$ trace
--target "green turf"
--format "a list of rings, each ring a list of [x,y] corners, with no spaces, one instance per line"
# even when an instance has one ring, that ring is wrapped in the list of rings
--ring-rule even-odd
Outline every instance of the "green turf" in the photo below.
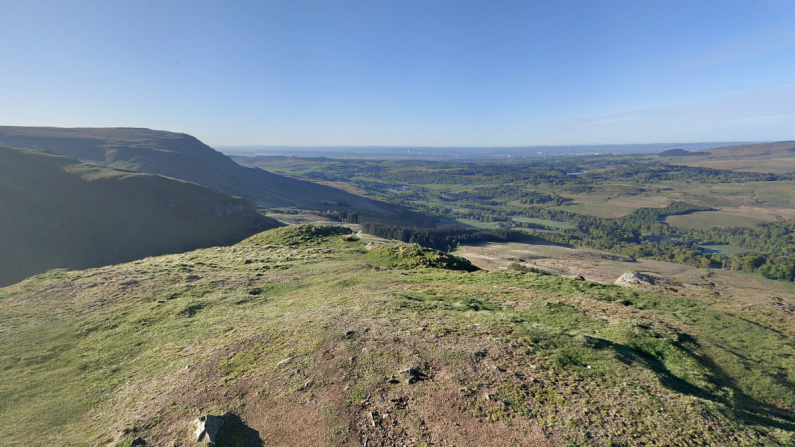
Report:
[[[420,406],[440,404],[424,393],[455,389],[461,416],[509,430],[521,430],[520,420],[540,421],[556,442],[577,445],[676,445],[685,439],[692,445],[791,445],[795,440],[795,336],[768,328],[756,311],[732,308],[731,314],[717,309],[709,302],[655,294],[616,286],[522,272],[467,272],[417,266],[407,269],[365,249],[363,242],[342,240],[347,230],[304,227],[273,230],[234,246],[200,250],[81,272],[53,271],[0,291],[0,361],[5,379],[0,383],[0,414],[8,423],[0,425],[0,435],[6,445],[129,445],[134,435],[169,443],[188,442],[185,422],[201,412],[234,409],[247,421],[266,411],[253,396],[263,390],[284,402],[305,402],[309,383],[317,393],[341,381],[338,406],[367,414],[374,397],[389,392],[409,392],[413,403],[393,416],[410,420]],[[408,365],[421,369],[429,378],[415,385],[392,385],[383,379]],[[340,442],[359,429],[356,424],[329,419],[328,431]],[[184,366],[202,367],[201,382],[179,383]],[[129,434],[117,439],[118,427],[136,427]],[[278,368],[278,361],[291,358],[290,368]],[[228,392],[244,384],[252,393]],[[305,423],[325,424],[323,418]]]

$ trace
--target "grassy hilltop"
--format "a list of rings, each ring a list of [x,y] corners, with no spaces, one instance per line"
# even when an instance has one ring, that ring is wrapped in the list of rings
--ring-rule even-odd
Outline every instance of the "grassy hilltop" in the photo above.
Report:
[[[203,185],[220,192],[249,199],[261,207],[294,206],[319,210],[334,209],[337,203],[344,203],[343,209],[351,208],[376,215],[396,215],[396,207],[357,196],[335,188],[294,179],[257,169],[244,167],[190,135],[156,130],[132,128],[64,128],[0,126],[0,143],[11,147],[39,149],[111,167],[171,177]]]
[[[253,234],[279,225],[275,221],[261,216],[251,202],[216,192],[199,185],[160,176],[100,167],[82,163],[75,159],[35,151],[14,149],[0,146],[0,263],[0,287],[54,268],[79,269],[128,261],[154,255],[187,251],[202,247],[235,243]]]
[[[475,271],[461,258],[409,245],[368,250],[344,228],[304,226],[272,229],[230,247],[218,247],[83,271],[53,271],[0,290],[0,364],[4,373],[0,386],[0,437],[6,445],[128,446],[137,436],[154,446],[190,445],[190,422],[201,414],[228,414],[216,446],[337,445],[393,446],[558,445],[632,446],[637,445],[794,445],[795,437],[795,322],[785,306],[778,310],[724,306],[708,294],[699,299],[658,295],[629,288],[516,271]]]

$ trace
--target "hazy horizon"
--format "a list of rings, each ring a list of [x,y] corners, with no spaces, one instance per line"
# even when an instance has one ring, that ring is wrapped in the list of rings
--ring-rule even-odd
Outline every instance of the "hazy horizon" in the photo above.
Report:
[[[281,156],[322,157],[342,159],[373,159],[434,160],[457,159],[463,161],[492,160],[515,160],[535,158],[583,155],[634,154],[654,154],[671,149],[683,149],[689,151],[719,147],[763,143],[765,142],[703,142],[699,143],[667,143],[608,145],[582,145],[491,147],[397,146],[284,146],[274,145],[226,146],[215,145],[213,148],[229,156]]]

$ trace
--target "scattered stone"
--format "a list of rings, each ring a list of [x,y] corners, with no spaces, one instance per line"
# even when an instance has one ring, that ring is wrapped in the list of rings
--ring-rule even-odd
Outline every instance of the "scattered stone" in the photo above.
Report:
[[[407,368],[399,372],[400,376],[405,378],[407,384],[412,384],[422,379],[422,377],[425,375],[413,368]]]
[[[146,441],[139,437],[138,437],[131,442],[131,447],[140,446],[144,446],[147,444]]]
[[[222,417],[210,415],[204,415],[195,420],[194,423],[196,427],[195,434],[197,443],[214,443],[216,439],[219,430],[224,423],[224,419]]]
[[[354,335],[355,333],[356,332],[352,330],[348,330],[350,331],[345,332],[345,336],[348,337],[350,337]]]
[[[585,277],[581,275],[579,275],[574,279],[580,281],[585,281]]]

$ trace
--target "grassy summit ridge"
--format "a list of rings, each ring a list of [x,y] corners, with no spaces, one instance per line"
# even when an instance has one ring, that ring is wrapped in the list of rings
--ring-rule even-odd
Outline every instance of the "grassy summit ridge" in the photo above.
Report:
[[[154,255],[192,250],[201,247],[235,243],[250,235],[280,225],[275,221],[260,215],[251,202],[219,193],[195,184],[155,175],[137,173],[84,164],[74,159],[36,151],[20,150],[0,146],[0,247],[0,287],[54,268],[79,269],[128,261]]]
[[[200,414],[232,412],[240,422],[221,434],[217,445],[403,445],[791,445],[795,440],[795,332],[789,324],[769,329],[769,315],[743,310],[721,311],[717,303],[654,294],[620,287],[521,272],[468,272],[435,268],[400,269],[375,266],[361,241],[342,241],[344,231],[313,226],[274,229],[231,247],[218,247],[77,272],[53,271],[0,290],[0,363],[4,372],[0,388],[1,437],[9,445],[127,445],[139,435],[152,445],[189,445],[189,422]]]

